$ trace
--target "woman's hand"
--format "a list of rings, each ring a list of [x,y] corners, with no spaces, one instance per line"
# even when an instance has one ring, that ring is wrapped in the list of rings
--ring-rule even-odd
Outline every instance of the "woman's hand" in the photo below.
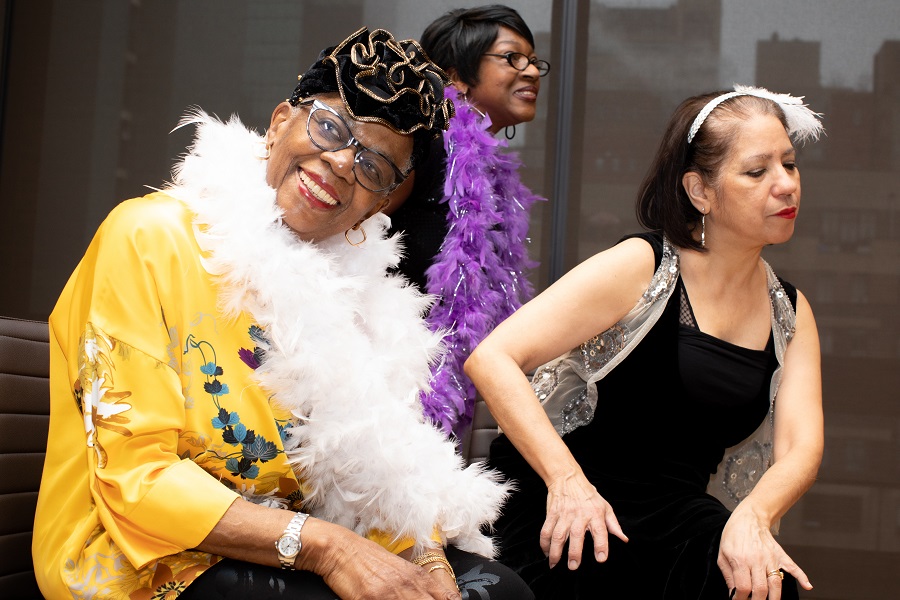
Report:
[[[452,567],[449,567],[440,560],[433,560],[423,563],[419,560],[420,566],[442,586],[450,590],[459,591],[455,576],[452,574]],[[417,557],[423,560],[437,556],[447,560],[444,552],[442,548],[430,548],[422,555]],[[413,562],[414,558],[413,553],[413,548],[407,549],[397,555],[408,561]]]
[[[455,578],[451,576],[449,571],[442,569],[436,569],[433,571],[428,571],[435,565],[429,565],[424,567],[423,567],[430,576],[436,580],[439,585],[449,592],[454,594],[446,597],[450,598],[461,598]]]
[[[780,570],[791,573],[804,589],[811,590],[812,586],[803,570],[793,561],[776,541],[764,519],[755,513],[751,505],[745,501],[736,508],[723,530],[718,557],[718,565],[723,574],[729,590],[736,590],[732,597],[736,600],[745,600],[749,597],[772,600],[781,600],[782,577],[773,572]]]
[[[540,546],[549,559],[550,568],[554,567],[560,560],[565,542],[569,539],[569,547],[567,561],[569,570],[576,570],[580,564],[586,530],[590,531],[594,542],[594,554],[597,562],[604,562],[608,555],[608,533],[612,534],[624,541],[628,541],[615,516],[613,509],[599,494],[582,473],[573,474],[556,478],[548,487],[547,508],[547,516],[540,534]]]
[[[330,540],[326,548],[321,548],[316,559],[315,567],[310,569],[321,575],[326,583],[340,598],[350,600],[418,600],[425,598],[440,600],[461,600],[456,584],[449,572],[439,569],[429,573],[427,568],[420,567],[391,553],[375,543],[337,526],[326,524],[332,530],[324,535]],[[307,568],[302,561],[303,555],[302,551],[297,564],[298,568]]]
[[[296,569],[311,571],[321,576],[327,584],[340,598],[354,600],[420,600],[424,598],[439,600],[461,600],[455,583],[440,577],[393,554],[379,545],[345,528],[310,516],[306,521],[301,532],[302,548],[294,563]],[[288,510],[264,507],[239,498],[229,508],[208,536],[196,547],[201,550],[222,556],[277,567],[281,565],[274,545],[295,513]]]
[[[718,564],[730,589],[736,589],[734,599],[745,600],[751,592],[754,598],[780,600],[782,580],[774,571],[781,570],[791,573],[805,590],[813,589],[806,575],[775,540],[770,531],[771,523],[782,516],[813,483],[822,456],[824,441],[819,341],[814,318],[805,296],[798,291],[796,307],[797,318],[794,336],[785,353],[784,371],[775,407],[774,464],[767,470],[751,493],[735,509],[724,528],[719,550]]]

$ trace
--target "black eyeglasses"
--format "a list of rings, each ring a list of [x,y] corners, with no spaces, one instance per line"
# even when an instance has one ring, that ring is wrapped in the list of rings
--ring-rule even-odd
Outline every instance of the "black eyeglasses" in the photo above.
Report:
[[[314,145],[323,151],[336,152],[352,146],[357,150],[354,160],[353,171],[357,181],[365,188],[376,193],[390,193],[405,181],[407,177],[392,161],[382,154],[364,146],[353,136],[349,127],[343,118],[331,107],[316,99],[308,99],[299,104],[311,106],[307,122],[307,133]]]
[[[550,64],[546,61],[540,60],[535,57],[530,58],[526,55],[518,52],[508,52],[503,54],[491,53],[486,53],[483,55],[505,58],[511,67],[519,71],[525,71],[529,65],[535,65],[541,78],[545,76],[550,72]]]

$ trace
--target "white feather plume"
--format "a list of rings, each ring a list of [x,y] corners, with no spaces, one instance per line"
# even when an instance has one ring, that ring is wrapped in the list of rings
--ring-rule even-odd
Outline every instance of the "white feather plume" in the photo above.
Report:
[[[788,128],[788,133],[793,141],[803,143],[809,140],[816,141],[825,129],[820,120],[823,114],[814,112],[803,102],[803,97],[796,97],[780,93],[775,93],[761,87],[749,86],[734,84],[734,91],[719,95],[708,102],[701,110],[695,118],[688,132],[687,143],[691,143],[705,120],[716,107],[723,102],[732,98],[743,95],[750,95],[770,100],[778,104],[784,113]]]
[[[784,112],[788,126],[788,132],[792,140],[804,143],[809,140],[816,141],[824,130],[823,126],[820,120],[823,114],[814,112],[803,102],[804,97],[795,97],[788,94],[775,93],[761,87],[747,86],[735,84],[734,90],[742,94],[750,95],[771,100],[778,104]]]
[[[167,192],[183,200],[194,211],[197,240],[206,254],[204,266],[220,284],[219,298],[225,314],[250,313],[269,338],[265,361],[255,374],[261,386],[273,393],[274,401],[292,411],[297,419],[285,448],[305,491],[305,508],[314,515],[365,534],[373,529],[415,539],[418,549],[435,545],[432,538],[436,526],[444,539],[465,550],[492,557],[492,541],[481,533],[481,527],[494,521],[511,487],[479,464],[465,468],[454,444],[424,419],[417,392],[428,384],[429,366],[440,350],[440,336],[427,330],[421,317],[431,302],[399,277],[385,275],[387,267],[398,264],[400,249],[396,238],[384,238],[390,219],[379,213],[363,223],[369,237],[361,247],[350,246],[341,235],[313,244],[298,240],[281,222],[274,191],[265,182],[266,162],[257,158],[263,138],[245,128],[235,116],[226,125],[199,110],[185,117],[184,122],[197,125],[196,141],[174,173],[174,184]]]

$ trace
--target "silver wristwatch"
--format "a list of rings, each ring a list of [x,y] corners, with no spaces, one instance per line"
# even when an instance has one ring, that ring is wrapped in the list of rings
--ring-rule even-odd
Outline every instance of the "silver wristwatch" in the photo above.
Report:
[[[301,550],[302,546],[300,535],[302,527],[309,515],[304,513],[297,513],[291,520],[285,529],[283,534],[275,543],[282,569],[294,570],[294,562]]]

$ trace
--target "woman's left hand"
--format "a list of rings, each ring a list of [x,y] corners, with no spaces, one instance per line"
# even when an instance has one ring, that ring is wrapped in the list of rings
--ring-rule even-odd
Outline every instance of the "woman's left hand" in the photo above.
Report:
[[[429,573],[438,583],[448,590],[453,590],[458,591],[459,589],[455,579],[450,573],[449,571],[442,569],[436,569]],[[427,565],[424,568],[428,570],[434,565]]]
[[[452,594],[459,594],[459,589],[455,577],[442,561],[438,560],[422,564],[421,568],[425,570],[433,580]],[[399,553],[398,556],[410,562],[413,562],[413,547]],[[442,548],[429,548],[426,553],[439,556],[446,560],[446,555]],[[449,597],[457,597],[453,595]]]
[[[734,511],[725,526],[722,534],[717,563],[724,576],[729,591],[735,590],[732,597],[736,600],[745,600],[751,596],[755,599],[781,600],[782,576],[778,574],[782,571],[790,573],[806,589],[812,589],[807,576],[776,541],[768,526],[749,504],[743,502]]]

